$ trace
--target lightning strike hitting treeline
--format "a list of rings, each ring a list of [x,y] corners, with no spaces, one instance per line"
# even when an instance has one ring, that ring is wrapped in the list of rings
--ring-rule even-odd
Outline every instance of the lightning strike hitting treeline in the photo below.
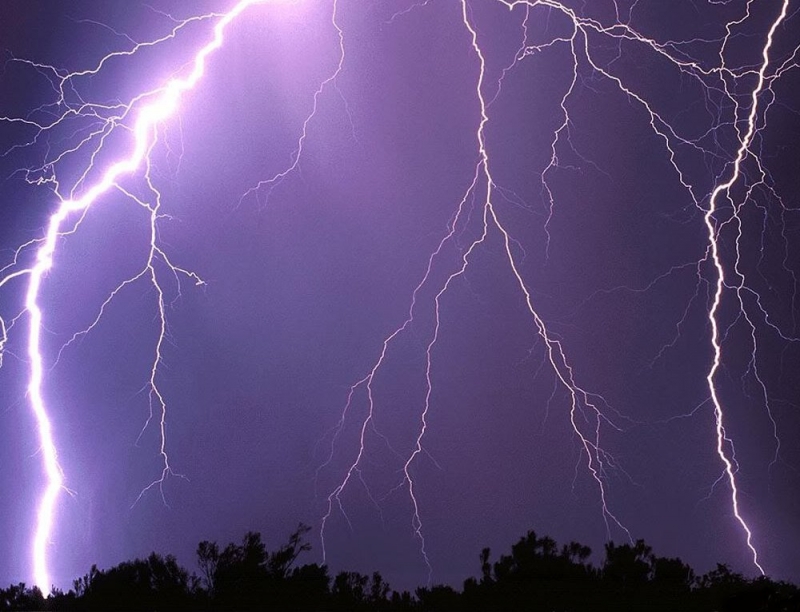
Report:
[[[276,317],[266,316],[277,294],[291,296],[306,274],[312,287],[293,311],[329,310],[331,334],[364,299],[371,317],[335,336],[306,347],[295,394],[320,407],[312,425],[292,421],[289,394],[249,416],[271,415],[264,425],[267,438],[292,425],[308,429],[306,467],[292,468],[294,445],[275,437],[273,461],[262,460],[261,474],[299,471],[318,527],[322,559],[341,564],[364,522],[380,517],[382,538],[413,539],[416,552],[399,556],[433,581],[447,562],[444,522],[460,511],[437,502],[454,492],[436,485],[449,472],[440,458],[456,450],[451,480],[471,483],[456,467],[464,448],[449,448],[445,436],[478,441],[446,425],[457,398],[451,382],[465,366],[475,369],[473,389],[521,385],[515,409],[529,416],[497,416],[509,448],[530,434],[529,414],[539,414],[541,432],[554,420],[565,426],[537,458],[567,457],[569,497],[522,494],[530,507],[559,509],[571,495],[583,530],[600,520],[602,539],[646,537],[643,493],[688,471],[685,454],[696,453],[705,470],[693,491],[676,492],[672,503],[711,518],[728,561],[747,559],[749,571],[786,573],[778,541],[782,529],[793,542],[796,519],[774,519],[792,505],[778,493],[797,478],[796,448],[788,443],[798,423],[790,371],[797,366],[796,204],[776,123],[797,116],[798,8],[790,0],[678,3],[682,27],[659,26],[658,3],[535,1],[381,3],[245,0],[181,18],[168,5],[145,8],[154,25],[146,40],[104,20],[72,18],[74,26],[101,32],[112,41],[64,64],[5,48],[1,86],[19,96],[0,98],[0,142],[7,193],[33,193],[50,208],[34,228],[3,229],[2,239],[13,243],[0,270],[0,377],[26,381],[5,414],[25,404],[38,438],[26,461],[39,462],[34,505],[18,511],[30,517],[28,571],[45,592],[58,582],[52,569],[75,528],[67,519],[83,497],[80,461],[62,461],[76,434],[69,386],[84,343],[114,335],[107,322],[146,301],[150,319],[129,342],[137,361],[125,365],[147,402],[130,443],[158,458],[127,502],[131,517],[157,492],[161,513],[180,512],[171,478],[188,480],[180,489],[202,488],[203,474],[174,449],[188,403],[175,389],[186,301],[219,300],[228,278],[246,279],[230,289],[248,322],[263,319],[265,338],[286,338]],[[309,236],[283,232],[312,198],[341,202],[361,198],[413,203],[414,239],[397,239],[405,262],[343,258],[318,278],[300,267],[288,279],[264,270],[307,243],[321,248],[319,223],[306,224]],[[240,216],[267,227],[277,260],[236,257],[251,230],[233,231],[236,247],[209,244],[202,254],[173,228],[202,214],[180,198],[185,183],[201,201],[204,169],[196,158],[197,113],[229,130],[225,174],[210,217],[223,234]],[[446,26],[429,57],[460,90],[457,98],[433,77],[418,91],[384,99],[378,111],[362,100],[381,78],[414,73],[387,49],[400,50],[412,24],[420,39]],[[114,209],[133,210],[140,218],[123,233],[140,236],[145,247],[104,256],[120,270],[96,272],[106,261],[73,261],[75,249],[95,253],[96,220],[120,218]],[[452,99],[426,145],[402,149],[394,125],[413,98]],[[509,362],[498,370],[488,353],[466,363],[455,346],[477,324],[460,321],[472,303],[485,303],[487,331],[513,324],[516,331],[486,345]],[[635,202],[587,237],[585,262],[603,261],[594,280],[574,267],[587,223],[634,191],[656,198],[665,193],[663,212]],[[282,87],[271,72],[282,67],[259,47],[270,37],[287,46],[296,32],[313,60],[289,69],[284,107],[268,89]],[[223,64],[248,45],[249,65],[236,68],[265,100],[243,93],[215,109]],[[421,180],[384,181],[394,164],[414,167],[435,156],[452,166]],[[283,362],[296,351],[292,342],[261,342],[242,362]],[[252,336],[229,315],[202,332],[244,348]],[[402,212],[378,207],[389,219],[358,227],[354,241],[388,239]],[[225,350],[185,357],[186,367],[215,370],[222,386]],[[619,232],[620,220],[648,239],[611,248],[602,236]],[[603,141],[618,139],[620,149],[638,148],[640,159],[603,158]],[[346,283],[359,269],[370,279],[361,294],[330,286],[330,277]],[[664,461],[681,425],[690,429],[694,445]],[[480,508],[482,493],[465,484],[454,486],[456,498]],[[263,483],[243,478],[241,486],[273,498],[268,475]],[[332,212],[333,226],[357,214],[349,208]],[[515,480],[536,491],[544,468],[536,466],[537,478]],[[240,431],[219,444],[246,447]],[[80,316],[70,316],[62,295],[77,302]],[[261,394],[288,378],[271,374]],[[88,377],[103,386],[110,378],[96,370]],[[657,236],[662,233],[681,238],[674,248]],[[602,321],[609,329],[589,332],[590,321]],[[608,331],[592,350],[586,338]],[[686,14],[697,14],[698,28],[684,24]],[[331,376],[329,387],[310,381]],[[187,281],[203,291],[181,291]],[[330,239],[345,252],[354,246]],[[209,150],[224,150],[208,137]]]

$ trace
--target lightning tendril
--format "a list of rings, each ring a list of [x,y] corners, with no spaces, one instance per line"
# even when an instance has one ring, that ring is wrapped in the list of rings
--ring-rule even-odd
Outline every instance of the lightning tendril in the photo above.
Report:
[[[697,277],[696,302],[706,286],[710,294],[706,310],[711,358],[705,378],[708,394],[689,414],[711,407],[714,420],[714,445],[736,524],[756,571],[765,574],[756,531],[747,520],[733,438],[725,426],[728,418],[718,380],[725,363],[725,338],[731,327],[720,313],[730,300],[749,331],[752,354],[749,366],[772,427],[775,464],[783,451],[768,389],[760,371],[757,326],[761,323],[786,342],[799,341],[771,318],[758,293],[750,287],[741,252],[744,239],[743,216],[755,188],[772,189],[758,153],[759,137],[774,99],[773,83],[798,66],[799,46],[779,60],[772,55],[778,33],[790,17],[790,0],[781,0],[760,45],[760,62],[754,66],[737,67],[728,59],[741,27],[752,20],[757,0],[746,0],[738,17],[726,23],[719,39],[698,41],[660,41],[633,27],[636,1],[626,9],[613,1],[615,19],[607,22],[561,0],[495,0],[495,4],[518,19],[520,41],[512,57],[497,70],[483,39],[476,0],[456,0],[461,49],[473,66],[472,99],[476,122],[471,137],[474,171],[449,204],[453,214],[438,235],[409,297],[403,316],[383,333],[368,367],[352,378],[316,477],[334,468],[344,431],[354,422],[358,440],[335,484],[325,493],[319,532],[323,558],[327,556],[326,533],[336,512],[351,525],[345,495],[352,486],[362,486],[378,510],[384,497],[373,492],[362,471],[373,432],[397,455],[399,467],[390,494],[401,490],[410,504],[409,525],[431,582],[435,567],[424,529],[425,503],[417,467],[425,448],[436,403],[436,368],[448,292],[467,276],[478,253],[498,243],[533,334],[544,350],[543,362],[569,401],[565,413],[584,469],[596,495],[607,538],[634,539],[620,502],[613,494],[608,477],[623,468],[607,447],[607,431],[623,432],[635,422],[586,383],[566,343],[543,312],[536,288],[523,271],[526,254],[501,203],[519,199],[502,184],[492,141],[493,119],[508,80],[526,61],[556,49],[566,51],[571,71],[558,96],[558,121],[546,141],[547,161],[536,177],[544,207],[544,259],[549,262],[559,201],[554,177],[566,167],[567,151],[602,173],[597,163],[582,156],[571,139],[575,98],[587,74],[610,85],[642,116],[688,201],[703,222],[706,240],[701,258],[672,267],[642,288],[619,287],[608,291],[644,292],[674,274],[693,269]],[[18,57],[8,60],[46,76],[53,89],[55,101],[26,116],[0,116],[0,124],[33,129],[35,137],[8,150],[4,155],[35,144],[76,118],[90,118],[97,123],[73,136],[77,142],[51,154],[43,165],[19,171],[28,183],[47,186],[59,199],[41,235],[19,246],[0,270],[0,288],[24,286],[23,310],[0,318],[0,366],[12,353],[8,347],[18,325],[26,328],[27,399],[36,424],[44,478],[30,547],[34,581],[46,593],[52,587],[50,555],[60,495],[69,479],[59,463],[56,415],[65,408],[47,397],[43,334],[49,305],[42,303],[42,288],[56,263],[59,241],[77,232],[89,210],[111,191],[140,207],[148,219],[149,249],[140,267],[108,293],[88,325],[73,334],[58,350],[52,368],[68,348],[95,329],[110,307],[131,285],[145,283],[154,290],[156,333],[144,386],[150,407],[139,437],[151,428],[158,430],[160,471],[141,490],[134,503],[153,490],[167,503],[164,486],[169,477],[185,477],[173,469],[167,442],[168,400],[160,385],[165,343],[169,340],[167,283],[203,285],[203,277],[174,261],[159,239],[159,221],[168,216],[154,177],[153,151],[162,141],[165,125],[178,113],[183,96],[200,82],[215,51],[223,46],[229,25],[246,14],[248,7],[271,0],[242,0],[226,11],[176,20],[167,34],[145,42],[130,41],[130,48],[106,54],[90,68],[71,72]],[[673,67],[688,81],[729,104],[730,118],[718,107],[718,125],[729,123],[735,136],[734,154],[682,134],[652,100],[603,57],[602,44],[620,51],[627,45]],[[136,94],[131,100],[101,104],[82,100],[75,83],[102,74],[114,60],[151,50],[178,38],[190,27],[207,22],[214,25],[209,39],[162,86]],[[397,342],[412,331],[421,336],[424,395],[416,413],[412,445],[398,452],[381,430],[376,385]],[[348,68],[349,39],[339,0],[331,0],[330,24],[338,44],[336,62],[314,91],[287,163],[280,171],[251,181],[237,205],[266,204],[277,188],[302,167],[320,107],[332,94],[341,98],[355,138],[355,120],[340,82]],[[723,163],[711,189],[705,188],[679,156],[686,149]],[[78,151],[89,158],[67,190],[58,180],[55,167]],[[433,3],[426,0],[399,8],[383,25],[393,28],[416,11],[431,11]],[[127,148],[104,168],[98,160],[118,133],[128,134]],[[557,19],[566,24],[559,32],[539,40],[533,31],[537,19]],[[687,50],[693,42],[716,47],[714,63],[693,58]],[[691,307],[689,303],[676,327],[676,339],[662,348],[654,362],[673,347]],[[733,231],[733,262],[727,261],[723,233]],[[352,416],[358,395],[366,395],[366,411],[362,418]],[[124,180],[137,172],[145,189],[131,189]]]

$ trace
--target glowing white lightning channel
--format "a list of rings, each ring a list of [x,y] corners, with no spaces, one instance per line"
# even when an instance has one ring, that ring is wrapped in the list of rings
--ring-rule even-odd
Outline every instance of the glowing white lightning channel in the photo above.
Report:
[[[465,224],[464,213],[467,202],[481,188],[482,229],[479,236],[463,249],[457,265],[438,288],[433,299],[434,325],[425,352],[425,395],[420,416],[420,425],[412,449],[402,464],[402,480],[392,491],[402,488],[407,490],[412,506],[411,528],[420,545],[420,553],[427,568],[430,584],[433,568],[426,547],[420,503],[415,488],[412,466],[419,455],[424,452],[423,440],[427,431],[433,388],[432,366],[434,349],[441,334],[441,300],[456,279],[464,275],[474,252],[485,243],[491,231],[499,231],[508,264],[525,299],[525,304],[539,338],[544,342],[547,359],[558,381],[570,397],[569,421],[586,455],[586,466],[599,491],[601,503],[601,513],[608,537],[612,538],[612,526],[618,528],[633,542],[630,532],[611,510],[604,476],[606,471],[614,466],[613,458],[601,446],[601,423],[606,423],[616,429],[620,429],[598,407],[591,394],[578,384],[560,341],[554,338],[534,306],[532,295],[520,272],[512,246],[515,242],[496,212],[493,195],[498,187],[492,175],[490,157],[486,141],[486,127],[489,122],[488,108],[493,100],[486,101],[486,59],[478,40],[478,34],[470,18],[467,0],[460,0],[461,19],[468,36],[471,50],[478,59],[478,73],[475,86],[476,99],[480,113],[475,136],[478,160],[473,178],[460,202],[443,238],[430,256],[424,273],[412,293],[408,314],[404,322],[384,339],[379,355],[367,375],[351,386],[343,412],[334,432],[330,453],[323,466],[331,461],[336,438],[343,427],[356,390],[362,385],[366,387],[368,411],[360,426],[358,451],[343,478],[328,496],[326,511],[321,522],[320,533],[324,558],[326,525],[336,507],[350,524],[340,497],[355,475],[366,488],[360,469],[366,450],[366,434],[370,427],[375,431],[375,403],[373,384],[377,374],[386,361],[390,345],[414,323],[420,290],[429,283],[434,264],[447,244],[453,241],[459,226]],[[578,419],[593,423],[592,435],[584,434]],[[404,11],[392,17],[390,22],[409,11]],[[498,93],[502,83],[504,72],[498,84]],[[556,39],[551,44],[568,40]],[[369,498],[374,497],[367,487]]]
[[[403,481],[393,489],[406,488],[413,507],[411,526],[430,576],[432,570],[425,544],[420,508],[411,467],[422,451],[433,390],[432,355],[441,331],[440,302],[454,280],[466,273],[472,253],[485,242],[491,230],[500,232],[508,264],[513,273],[556,378],[571,397],[569,417],[573,430],[585,452],[588,470],[598,487],[606,529],[610,538],[612,523],[631,539],[631,534],[610,510],[605,475],[609,468],[620,468],[600,445],[601,422],[620,429],[603,413],[592,398],[598,397],[579,387],[561,341],[553,336],[534,306],[533,295],[520,272],[512,246],[516,243],[499,217],[492,195],[503,189],[493,179],[485,129],[490,120],[488,109],[501,94],[504,77],[526,58],[560,44],[567,45],[572,58],[572,77],[560,101],[562,121],[552,135],[550,160],[540,175],[547,212],[545,256],[550,246],[549,224],[554,214],[555,200],[547,175],[559,167],[557,148],[569,139],[570,118],[568,104],[577,83],[579,62],[582,57],[596,74],[604,76],[646,112],[652,132],[662,141],[669,163],[694,205],[703,212],[708,238],[706,257],[710,257],[716,270],[715,293],[707,313],[714,355],[707,379],[716,421],[716,448],[730,486],[733,513],[744,531],[754,566],[763,574],[750,528],[740,513],[735,461],[725,447],[733,448],[723,426],[724,414],[714,379],[721,362],[722,348],[717,314],[726,284],[724,267],[720,257],[715,217],[720,199],[740,180],[742,164],[756,135],[759,99],[767,83],[766,75],[774,33],[786,17],[789,1],[783,0],[780,15],[772,22],[763,49],[757,84],[753,89],[745,133],[735,124],[739,145],[734,157],[732,177],[712,189],[708,206],[702,207],[703,198],[678,164],[677,145],[711,155],[697,141],[682,137],[655,109],[651,103],[595,59],[589,44],[590,33],[639,44],[667,60],[685,75],[699,82],[706,90],[720,87],[707,81],[718,78],[727,98],[733,102],[738,116],[739,104],[726,85],[726,77],[737,80],[751,72],[727,68],[723,55],[734,26],[750,18],[750,0],[741,19],[725,24],[726,34],[721,40],[719,67],[707,68],[676,51],[680,43],[660,43],[637,32],[630,24],[621,22],[616,4],[617,21],[611,27],[580,15],[563,3],[553,0],[498,0],[511,10],[524,5],[525,12],[522,24],[523,41],[512,62],[502,70],[493,97],[486,96],[486,61],[471,19],[468,0],[460,0],[461,17],[480,65],[476,90],[481,115],[476,134],[479,160],[473,180],[459,204],[443,238],[430,256],[421,279],[412,292],[407,318],[384,339],[380,351],[368,373],[349,388],[346,403],[332,436],[329,455],[321,467],[327,466],[332,460],[337,437],[345,425],[356,391],[363,386],[367,396],[367,416],[359,423],[359,449],[340,482],[329,495],[320,530],[324,557],[326,524],[336,507],[350,524],[340,496],[355,476],[375,501],[361,474],[368,429],[375,431],[376,407],[372,384],[386,360],[391,344],[414,324],[420,290],[429,283],[434,263],[441,255],[445,245],[452,242],[459,226],[464,229],[463,213],[467,200],[482,188],[482,232],[462,250],[457,267],[436,290],[433,300],[433,328],[425,349],[425,393],[415,445],[402,465]],[[572,32],[538,44],[529,43],[529,12],[538,6],[561,14],[571,22]],[[762,391],[776,444],[776,458],[780,446],[776,424],[770,410],[764,383],[753,366]],[[649,283],[648,287],[677,270],[696,268],[699,289],[701,260],[675,266]],[[742,283],[736,288],[743,316],[750,325],[755,357],[755,327],[741,300]],[[416,3],[392,16],[387,24],[429,3]],[[755,296],[766,323],[785,340],[790,340],[770,320]],[[592,435],[586,435],[579,424],[579,417],[594,425]],[[773,76],[797,65],[788,59]],[[737,257],[735,271],[744,282]],[[733,215],[737,220],[740,206],[735,206]],[[706,404],[705,400],[693,412]]]
[[[725,269],[720,258],[715,217],[720,197],[724,197],[739,180],[741,173],[741,166],[748,152],[755,134],[759,98],[765,83],[765,75],[770,63],[769,51],[773,43],[774,33],[787,15],[789,0],[784,0],[779,14],[770,27],[762,53],[762,61],[758,74],[758,81],[751,94],[750,110],[746,122],[747,128],[738,148],[730,178],[716,186],[712,193],[707,211],[704,218],[707,229],[712,260],[717,274],[714,296],[708,319],[712,332],[711,340],[714,352],[713,361],[707,376],[707,382],[713,404],[716,423],[717,453],[724,466],[731,492],[731,501],[734,514],[746,535],[746,543],[752,554],[753,563],[763,575],[764,570],[758,559],[758,552],[752,541],[753,537],[752,531],[741,514],[738,489],[735,476],[734,461],[725,447],[732,446],[731,440],[727,437],[723,423],[724,413],[715,382],[715,376],[721,364],[722,352],[717,314],[725,287]]]
[[[28,398],[36,421],[47,484],[38,506],[37,519],[32,548],[32,562],[35,583],[46,593],[52,587],[48,564],[48,546],[54,526],[56,505],[59,494],[64,488],[64,475],[58,461],[58,454],[49,411],[43,397],[43,360],[41,352],[41,340],[43,313],[38,300],[44,277],[51,268],[58,238],[65,233],[64,227],[68,218],[77,213],[84,213],[102,195],[114,187],[118,188],[117,179],[136,170],[146,159],[156,141],[157,126],[173,114],[183,93],[192,89],[204,74],[207,57],[222,45],[225,28],[249,6],[267,0],[242,0],[220,18],[214,28],[212,40],[199,50],[193,60],[191,72],[183,78],[175,78],[159,89],[137,97],[125,111],[131,111],[136,101],[149,100],[140,109],[132,130],[134,145],[128,156],[112,164],[97,183],[88,188],[79,198],[63,200],[50,218],[45,235],[38,243],[34,265],[27,269],[16,271],[0,280],[0,287],[13,278],[25,275],[29,276],[24,305],[29,318],[27,351],[29,362]],[[153,279],[159,294],[159,310],[161,323],[154,362],[150,377],[151,401],[155,395],[160,411],[161,444],[160,452],[164,461],[164,472],[161,479],[154,482],[147,489],[162,481],[170,469],[165,447],[165,402],[155,383],[156,368],[161,358],[160,350],[166,333],[163,296],[157,282]],[[152,249],[147,269],[152,276],[156,275],[151,265],[156,252],[167,261],[173,271],[187,274],[199,283],[200,279],[187,271],[173,266],[155,244],[154,232],[151,236]],[[158,201],[151,211],[153,221],[158,216]],[[5,323],[1,329],[5,340]],[[152,222],[151,231],[156,232]]]
[[[732,165],[732,172],[727,180],[716,185],[710,195],[708,207],[703,210],[693,188],[688,182],[676,162],[671,140],[695,147],[695,143],[679,137],[670,125],[655,112],[645,99],[624,85],[620,78],[611,74],[592,59],[587,38],[584,34],[584,54],[594,70],[612,80],[627,95],[641,104],[650,116],[650,123],[654,132],[663,139],[673,167],[682,185],[689,193],[698,208],[702,210],[708,237],[708,252],[716,274],[714,296],[707,314],[710,327],[713,358],[706,379],[715,417],[716,451],[724,467],[724,473],[730,488],[733,514],[744,532],[747,546],[751,553],[754,566],[764,575],[764,570],[758,559],[758,552],[753,542],[753,532],[741,514],[736,474],[738,469],[733,453],[733,443],[726,433],[724,425],[724,412],[715,381],[716,374],[722,362],[722,343],[720,337],[718,314],[725,288],[733,288],[737,291],[741,314],[750,327],[753,350],[751,365],[757,382],[761,387],[768,416],[772,424],[775,443],[775,463],[780,447],[776,423],[771,412],[764,384],[755,365],[756,349],[755,326],[745,308],[741,295],[744,288],[744,274],[739,270],[740,258],[741,220],[738,215],[742,204],[734,204],[732,216],[738,224],[734,270],[741,282],[732,287],[726,282],[725,267],[719,253],[719,225],[715,219],[721,198],[730,196],[730,191],[741,179],[743,161],[748,157],[753,140],[758,131],[757,124],[761,95],[768,86],[766,74],[770,64],[770,51],[776,31],[788,14],[789,0],[782,0],[778,16],[771,22],[761,54],[762,61],[757,72],[757,83],[752,89],[744,134],[735,119],[734,124],[739,143]],[[665,57],[683,72],[697,78],[718,73],[726,95],[734,104],[734,116],[738,119],[740,106],[736,97],[729,89],[726,76],[736,80],[740,75],[727,67],[724,56],[726,47],[732,36],[732,28],[750,18],[752,0],[747,2],[744,14],[740,19],[727,23],[719,53],[720,63],[718,68],[706,71],[698,63],[682,60],[669,53],[667,47],[641,35],[626,24],[617,23],[610,27],[605,27],[593,20],[579,18],[576,14],[559,3],[546,0],[532,2],[525,0],[512,1],[502,0],[511,8],[519,4],[527,6],[543,5],[561,11],[571,19],[577,29],[590,29],[596,32],[641,43]],[[561,131],[567,126],[568,118],[564,102],[572,91],[571,87],[560,103],[566,120],[558,130],[552,146],[553,156],[542,176],[552,215],[553,207],[552,193],[544,178],[546,172],[558,164],[555,149]],[[772,323],[761,305],[758,294],[754,294],[759,309],[767,325],[785,340],[795,340],[786,336]],[[503,72],[503,76],[524,55],[528,47],[524,47],[515,58],[515,62]],[[788,65],[795,66],[790,60],[776,72],[778,76]]]
[[[560,123],[550,139],[550,158],[540,177],[547,214],[545,256],[550,245],[549,224],[555,213],[555,196],[547,177],[559,167],[558,150],[571,144],[569,106],[579,78],[579,62],[586,62],[593,73],[607,79],[646,114],[651,130],[663,144],[665,156],[692,202],[702,212],[707,235],[706,259],[673,267],[668,273],[695,265],[700,283],[700,263],[711,262],[714,291],[707,314],[714,357],[705,378],[710,396],[695,409],[712,402],[715,420],[716,452],[724,467],[722,479],[728,482],[734,516],[744,532],[754,566],[764,574],[750,527],[742,515],[733,443],[724,426],[725,414],[715,379],[723,362],[724,331],[720,330],[719,313],[726,290],[736,290],[741,311],[751,330],[755,362],[755,327],[743,305],[744,275],[739,266],[740,204],[732,205],[732,220],[739,224],[733,273],[739,283],[730,284],[719,245],[721,228],[731,222],[716,219],[724,201],[740,182],[758,130],[759,107],[772,79],[796,65],[795,55],[768,77],[773,36],[788,15],[789,0],[782,0],[780,14],[770,23],[758,70],[728,68],[723,54],[736,26],[749,19],[753,0],[747,0],[744,16],[725,25],[725,35],[719,38],[719,65],[708,69],[676,50],[680,43],[656,41],[637,32],[628,22],[622,22],[615,2],[616,21],[610,25],[582,16],[558,0],[496,0],[510,10],[523,6],[522,45],[490,89],[486,57],[468,0],[458,2],[471,58],[477,59],[474,103],[477,108],[474,174],[413,292],[405,320],[384,337],[376,358],[365,375],[351,386],[338,423],[332,431],[329,456],[318,470],[330,464],[357,390],[366,390],[368,411],[359,424],[359,449],[338,484],[329,494],[319,533],[325,558],[325,528],[336,507],[348,521],[341,496],[350,483],[358,478],[377,507],[360,470],[370,430],[389,442],[376,428],[376,401],[373,385],[395,341],[414,324],[423,291],[431,282],[448,246],[459,252],[431,294],[432,325],[425,343],[424,396],[413,446],[402,458],[396,489],[406,491],[412,503],[411,528],[431,577],[432,569],[423,532],[422,510],[413,468],[423,448],[432,404],[434,355],[442,328],[441,301],[456,280],[465,275],[474,255],[493,236],[498,239],[534,330],[544,347],[544,359],[569,401],[568,419],[581,450],[580,458],[599,493],[602,518],[609,538],[613,528],[633,537],[610,509],[606,472],[619,466],[601,445],[602,427],[621,429],[606,413],[606,400],[580,386],[562,341],[550,330],[536,307],[535,293],[521,274],[521,258],[506,220],[495,200],[505,191],[495,180],[487,137],[491,104],[500,97],[504,78],[524,59],[557,46],[566,46],[572,59],[572,75],[560,101]],[[188,76],[170,80],[162,87],[136,96],[130,103],[105,106],[81,104],[45,128],[28,118],[0,117],[2,121],[25,124],[45,131],[69,116],[95,115],[100,110],[120,113],[51,161],[49,167],[91,141],[98,141],[88,164],[67,197],[62,197],[53,170],[28,181],[54,184],[60,203],[48,222],[45,235],[18,247],[11,264],[0,269],[0,286],[26,279],[24,309],[29,321],[27,352],[29,367],[27,394],[37,427],[46,483],[38,507],[31,552],[35,583],[45,592],[49,590],[48,552],[60,492],[65,489],[65,476],[59,463],[50,410],[44,399],[44,364],[41,347],[44,314],[40,301],[41,288],[51,267],[59,238],[74,232],[89,209],[104,193],[115,188],[149,212],[150,248],[144,268],[117,286],[103,303],[91,325],[72,336],[62,349],[96,326],[111,301],[132,282],[148,277],[157,294],[159,328],[148,379],[150,412],[142,431],[158,420],[162,474],[143,489],[138,498],[154,488],[161,488],[172,471],[166,445],[166,401],[156,381],[167,331],[164,294],[153,262],[162,260],[175,275],[204,283],[196,274],[174,264],[157,243],[156,222],[161,216],[161,195],[151,180],[150,154],[159,140],[159,126],[176,111],[182,94],[192,89],[203,76],[208,56],[222,45],[225,28],[249,6],[271,0],[241,0],[229,12],[190,18],[179,23],[168,36],[105,56],[95,68],[63,75],[52,67],[19,60],[56,78],[57,107],[65,103],[69,79],[97,74],[109,59],[173,38],[188,22],[216,18],[212,39],[195,53]],[[710,155],[697,141],[682,137],[643,96],[596,57],[589,44],[589,35],[644,46],[709,91],[721,89],[734,106],[735,154],[724,170],[731,175],[703,197],[676,161],[676,148],[685,146]],[[335,89],[345,61],[345,37],[337,19],[337,0],[333,0],[332,24],[338,33],[339,56],[336,68],[314,93],[312,110],[303,123],[298,143],[285,170],[256,184],[242,195],[268,198],[273,189],[299,168],[310,126],[325,90]],[[107,136],[133,113],[133,150],[109,166],[95,184],[86,184]],[[570,32],[535,45],[529,32],[532,10],[538,7],[563,15],[570,23]],[[147,203],[117,183],[121,177],[140,170],[155,202]],[[757,77],[745,119],[739,119],[740,107],[733,84],[744,76]],[[480,228],[464,246],[458,244],[459,232],[467,233],[469,200],[481,207]],[[0,366],[10,331],[20,315],[7,322],[0,317]],[[396,13],[386,24],[433,3],[424,0]],[[29,249],[36,254],[32,265],[18,263]],[[755,300],[768,325],[780,333],[769,320],[756,293]],[[766,389],[756,369],[755,376],[767,398]],[[770,413],[778,447],[776,424]]]

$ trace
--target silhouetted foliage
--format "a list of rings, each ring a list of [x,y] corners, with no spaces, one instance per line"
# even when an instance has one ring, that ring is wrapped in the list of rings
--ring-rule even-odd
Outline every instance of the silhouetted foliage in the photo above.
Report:
[[[45,605],[45,599],[39,587],[27,588],[24,582],[19,584],[10,586],[6,589],[0,589],[0,610],[5,611],[11,611],[40,609],[44,609]]]
[[[426,611],[449,612],[455,612],[462,609],[463,603],[463,596],[450,586],[444,585],[438,585],[428,588],[419,588],[415,591],[419,602],[419,609]]]
[[[388,596],[390,591],[390,587],[378,572],[373,573],[371,577],[355,572],[341,572],[334,577],[330,594],[330,609],[343,611],[350,610],[354,611],[365,610],[387,610],[391,608],[391,601]]]
[[[0,612],[22,610],[251,610],[433,612],[500,610],[593,611],[650,611],[787,612],[800,610],[800,589],[795,585],[766,578],[749,579],[723,565],[699,578],[681,559],[657,557],[644,541],[620,545],[607,543],[603,562],[597,568],[588,562],[592,550],[574,541],[560,548],[551,537],[539,537],[531,530],[493,563],[490,549],[484,548],[479,555],[479,577],[465,580],[462,592],[446,584],[418,588],[414,594],[393,592],[380,573],[339,572],[332,580],[325,565],[297,565],[299,555],[311,549],[305,538],[310,528],[301,523],[284,544],[270,553],[258,532],[248,532],[239,543],[231,543],[222,548],[216,542],[202,541],[197,548],[197,565],[201,576],[191,575],[171,556],[152,555],[102,570],[93,565],[89,573],[74,581],[72,590],[66,593],[55,590],[46,599],[38,588],[29,588],[22,583],[0,590]]]
[[[222,551],[215,542],[202,541],[197,548],[198,565],[202,574],[202,583],[205,587],[202,597],[210,609],[227,609],[248,610],[263,609],[265,602],[281,607],[289,605],[299,609],[314,609],[317,601],[327,595],[329,582],[326,568],[315,565],[292,568],[299,555],[311,548],[303,539],[310,528],[302,524],[290,535],[287,543],[274,552],[269,554],[258,532],[248,532],[240,544],[229,543]]]
[[[91,610],[189,610],[193,608],[193,594],[196,588],[196,579],[190,577],[187,571],[178,565],[176,559],[171,556],[164,557],[153,552],[146,560],[139,559],[122,563],[106,571],[100,571],[96,566],[92,567],[89,573],[74,582],[74,591],[80,603],[80,609]]]

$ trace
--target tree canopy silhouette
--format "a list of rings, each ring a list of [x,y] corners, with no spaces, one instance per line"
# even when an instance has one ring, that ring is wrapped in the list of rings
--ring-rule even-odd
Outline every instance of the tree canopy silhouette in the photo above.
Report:
[[[55,590],[47,597],[22,583],[0,590],[0,611],[41,609],[46,610],[252,610],[434,612],[493,610],[600,611],[652,611],[787,612],[800,610],[800,589],[795,585],[762,577],[750,580],[722,565],[700,577],[680,559],[658,557],[643,540],[621,545],[606,543],[604,560],[597,566],[590,564],[591,549],[575,541],[560,547],[551,537],[540,537],[531,530],[512,546],[510,552],[493,561],[490,548],[483,549],[478,556],[480,575],[466,580],[461,591],[448,584],[417,588],[414,594],[393,591],[380,573],[364,574],[345,570],[331,577],[326,565],[298,563],[300,556],[311,548],[305,538],[310,528],[300,523],[283,545],[270,552],[258,532],[247,532],[240,542],[221,547],[215,542],[199,542],[196,561],[199,574],[190,573],[172,556],[153,553],[145,559],[126,561],[103,571],[93,566],[87,574],[75,580],[69,592]]]

